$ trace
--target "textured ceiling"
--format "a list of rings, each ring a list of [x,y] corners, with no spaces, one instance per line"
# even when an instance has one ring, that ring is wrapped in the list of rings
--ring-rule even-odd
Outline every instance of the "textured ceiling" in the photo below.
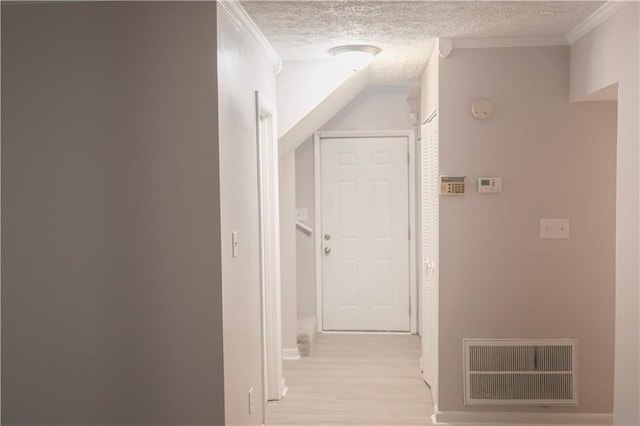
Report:
[[[243,6],[265,35],[283,60],[300,60],[330,58],[328,51],[332,47],[348,44],[372,44],[382,49],[371,66],[372,80],[380,82],[399,82],[418,78],[434,45],[436,37],[463,38],[557,36],[561,37],[605,3],[599,1],[347,1],[308,0],[304,1],[241,1]]]

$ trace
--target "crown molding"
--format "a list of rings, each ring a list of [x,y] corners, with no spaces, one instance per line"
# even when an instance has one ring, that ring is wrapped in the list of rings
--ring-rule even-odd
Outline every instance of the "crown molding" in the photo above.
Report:
[[[552,37],[516,37],[494,38],[459,38],[453,40],[453,48],[459,49],[480,48],[495,48],[518,47],[560,46],[565,46],[569,44],[565,36],[554,36]]]
[[[218,0],[218,2],[229,14],[234,20],[249,36],[253,38],[262,52],[273,66],[274,74],[277,75],[281,70],[282,66],[282,62],[279,56],[259,28],[241,5],[239,1],[235,0]]]
[[[602,6],[583,21],[577,25],[567,33],[566,37],[570,44],[572,44],[590,32],[608,19],[629,3],[632,2],[629,0],[609,0]]]

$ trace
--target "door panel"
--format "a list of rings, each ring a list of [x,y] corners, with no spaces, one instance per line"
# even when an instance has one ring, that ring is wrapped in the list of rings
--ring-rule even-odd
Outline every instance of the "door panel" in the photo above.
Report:
[[[372,138],[322,138],[320,147],[323,254],[322,270],[323,280],[323,326],[324,330],[385,331],[410,331],[409,294],[408,183],[407,137],[377,137]]]

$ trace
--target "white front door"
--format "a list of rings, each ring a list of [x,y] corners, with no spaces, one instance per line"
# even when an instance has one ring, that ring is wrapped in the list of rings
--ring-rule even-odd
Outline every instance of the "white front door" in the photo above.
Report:
[[[323,329],[345,331],[410,331],[409,233],[408,142],[407,137],[377,137],[355,138],[323,138],[320,143],[322,224],[322,273]]]

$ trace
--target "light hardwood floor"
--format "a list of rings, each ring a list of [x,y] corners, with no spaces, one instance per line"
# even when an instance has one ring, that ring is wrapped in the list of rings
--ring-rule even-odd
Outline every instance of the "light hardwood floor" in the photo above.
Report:
[[[420,341],[419,336],[397,335],[362,335],[322,334],[317,337],[310,356],[297,361],[285,361],[284,374],[289,390],[287,396],[282,401],[272,401],[267,404],[267,425],[409,425],[414,424],[429,425],[433,405],[429,388],[422,379],[419,367]]]

